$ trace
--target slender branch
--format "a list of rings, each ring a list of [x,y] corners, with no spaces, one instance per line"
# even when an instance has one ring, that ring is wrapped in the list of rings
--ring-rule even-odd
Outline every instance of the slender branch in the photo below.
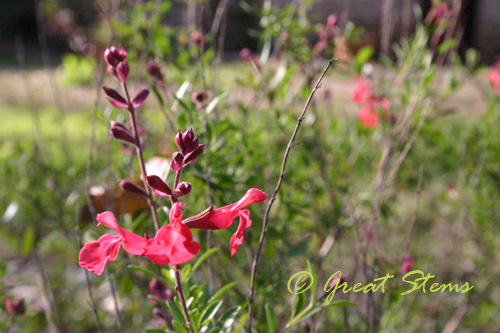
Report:
[[[123,333],[124,332],[123,323],[120,310],[117,296],[114,283],[107,267],[105,270],[106,277],[110,286],[112,297],[114,302],[114,306],[117,319],[117,323],[119,331]]]
[[[147,185],[147,173],[143,156],[142,146],[139,135],[137,127],[137,121],[135,117],[135,109],[131,101],[127,87],[126,83],[122,83],[122,87],[125,93],[128,105],[129,112],[132,126],[133,133],[136,141],[136,151],[140,166],[144,187],[148,194],[147,202],[150,208],[154,223],[156,231],[160,230],[160,225],[159,220],[154,201],[151,188]]]
[[[180,273],[181,267],[180,265],[174,265],[173,268],[175,274],[176,288],[181,304],[185,318],[187,327],[190,332],[194,332],[192,326],[189,313],[188,310],[182,285]]]
[[[252,323],[252,310],[255,280],[257,269],[257,264],[263,245],[268,226],[268,218],[270,210],[283,181],[286,165],[291,148],[294,146],[294,141],[309,105],[316,91],[321,87],[321,83],[329,68],[336,59],[330,59],[328,63],[309,96],[296,125],[284,154],[280,175],[277,183],[276,188],[267,204],[264,215],[262,230],[257,251],[252,264],[251,281],[249,296],[249,307],[248,332],[251,333]]]
[[[418,216],[418,212],[420,203],[421,191],[423,179],[423,171],[424,167],[422,164],[420,167],[419,174],[419,178],[416,193],[416,207],[410,224],[410,228],[408,242],[406,246],[405,254],[409,252],[410,244],[414,233],[416,221]]]
[[[91,308],[93,312],[97,326],[97,330],[99,333],[102,332],[102,327],[98,314],[97,305],[93,294],[91,285],[90,280],[89,271],[86,269],[82,268],[85,274],[86,286],[88,293],[90,301]],[[82,240],[81,237],[81,232],[79,220],[78,215],[78,211],[77,209],[75,231],[77,239],[78,248],[82,248],[83,246]]]

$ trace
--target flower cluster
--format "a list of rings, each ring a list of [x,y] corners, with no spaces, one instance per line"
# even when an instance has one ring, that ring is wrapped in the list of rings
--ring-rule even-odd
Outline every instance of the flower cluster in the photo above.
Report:
[[[337,15],[333,14],[328,16],[326,25],[320,24],[316,24],[316,32],[318,37],[318,41],[314,47],[314,53],[317,55],[321,54],[328,46],[330,42],[333,42],[336,36],[336,29],[338,25],[339,21]]]
[[[379,114],[381,110],[388,119],[390,116],[390,101],[384,97],[378,97],[373,93],[372,84],[370,80],[362,78],[360,75],[355,77],[357,83],[352,93],[352,100],[357,104],[361,106],[361,108],[358,113],[358,118],[364,127],[369,128],[377,127],[379,123]]]
[[[180,181],[182,170],[197,159],[204,152],[204,146],[195,135],[192,128],[184,132],[179,130],[176,136],[175,141],[179,151],[174,153],[170,165],[171,169],[176,172],[174,184],[172,188],[158,175],[147,175],[143,172],[146,190],[126,179],[119,182],[121,189],[148,197],[153,213],[155,213],[151,190],[158,196],[162,198],[168,197],[172,204],[169,214],[169,224],[158,228],[156,235],[152,238],[147,235],[143,237],[120,227],[112,212],[107,211],[97,215],[98,226],[103,224],[117,233],[106,233],[97,240],[85,244],[79,253],[79,265],[98,275],[102,274],[107,263],[115,260],[121,247],[129,254],[141,256],[145,256],[154,263],[162,265],[170,264],[177,265],[191,260],[200,250],[200,245],[194,241],[190,228],[207,229],[225,229],[232,225],[234,219],[239,217],[239,226],[230,241],[231,257],[235,254],[239,245],[243,243],[244,236],[243,231],[252,225],[248,210],[244,208],[254,203],[261,203],[268,197],[265,193],[255,188],[250,189],[239,202],[214,210],[213,205],[197,215],[184,219],[182,211],[184,205],[178,198],[189,194],[193,186],[189,183]],[[144,88],[130,101],[126,85],[126,75],[120,74],[126,64],[126,52],[123,48],[119,49],[112,47],[105,52],[105,58],[108,64],[108,71],[119,79],[128,99],[123,98],[118,92],[111,88],[103,87],[112,105],[121,108],[127,108],[130,113],[133,133],[124,125],[115,121],[111,123],[110,135],[119,140],[136,146],[141,164],[143,164],[142,155],[142,149],[139,139],[139,134],[134,116],[134,111],[147,97],[149,90]],[[198,98],[201,104],[206,96]],[[150,68],[153,73],[159,74]]]

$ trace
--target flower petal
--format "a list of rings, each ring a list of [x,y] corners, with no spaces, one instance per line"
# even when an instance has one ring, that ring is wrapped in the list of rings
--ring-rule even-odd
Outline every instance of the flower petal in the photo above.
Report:
[[[146,245],[146,239],[129,231],[124,229],[119,226],[113,213],[107,211],[97,215],[98,225],[102,224],[117,232],[118,232],[120,241],[123,243],[124,250],[130,254],[137,255],[144,255],[144,248]]]
[[[243,231],[252,225],[252,222],[249,217],[250,211],[245,209],[246,210],[240,210],[239,213],[240,219],[237,231],[235,232],[231,238],[230,242],[231,256],[234,256],[237,250],[238,246],[242,244],[244,239],[244,235]]]
[[[104,270],[106,263],[113,261],[116,257],[121,244],[121,235],[105,234],[96,241],[93,241],[85,244],[81,250],[79,256],[79,265],[100,276]]]
[[[163,226],[159,231],[155,238],[147,240],[147,244],[144,254],[153,262],[161,265],[172,264],[178,264],[186,262],[192,259],[200,249],[200,245],[196,242],[192,242],[192,233],[188,227],[180,223],[174,222],[167,226]]]

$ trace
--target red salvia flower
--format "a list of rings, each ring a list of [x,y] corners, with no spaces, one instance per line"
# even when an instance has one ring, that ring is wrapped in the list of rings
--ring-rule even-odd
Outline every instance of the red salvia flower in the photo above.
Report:
[[[182,219],[182,210],[180,205],[178,202],[173,204],[169,216],[170,224],[162,227],[154,238],[148,239],[144,254],[153,262],[161,265],[172,264],[180,264],[191,260],[197,253],[200,249],[200,245],[196,242],[192,242],[192,234],[189,228],[185,225],[181,223]]]
[[[121,246],[123,245],[124,250],[129,253],[135,255],[143,255],[146,242],[146,238],[137,235],[120,227],[117,222],[113,213],[107,211],[97,215],[98,225],[102,224],[117,232],[117,235],[108,233],[102,236],[96,241],[89,242],[81,249],[79,257],[79,265],[100,276],[104,270],[106,263],[113,261],[116,257]]]
[[[256,188],[252,188],[246,192],[242,199],[235,203],[213,210],[212,206],[203,212],[197,215],[183,221],[183,224],[191,228],[215,230],[220,229],[225,229],[231,226],[235,218],[239,216],[239,225],[237,230],[230,239],[231,257],[235,254],[239,245],[243,244],[244,235],[243,230],[251,226],[252,222],[249,216],[249,211],[244,208],[254,203],[261,203],[267,198],[267,194]]]

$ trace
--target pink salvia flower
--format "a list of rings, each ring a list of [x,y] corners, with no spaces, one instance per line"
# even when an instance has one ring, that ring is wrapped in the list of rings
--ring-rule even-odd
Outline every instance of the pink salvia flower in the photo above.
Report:
[[[170,224],[162,227],[154,238],[148,239],[144,254],[153,262],[162,265],[170,264],[177,265],[191,260],[197,253],[200,249],[200,245],[196,242],[192,242],[192,234],[189,228],[185,225],[181,223],[182,219],[182,210],[179,202],[173,204],[169,216]]]
[[[244,235],[243,230],[251,226],[252,222],[249,216],[249,211],[243,208],[255,203],[261,203],[267,198],[267,194],[256,188],[252,188],[246,192],[242,199],[235,203],[215,210],[211,207],[199,214],[191,218],[185,220],[183,223],[190,228],[206,229],[210,230],[225,229],[231,226],[235,218],[239,216],[239,225],[237,230],[231,238],[230,242],[231,256],[235,254],[239,245],[243,244]]]
[[[88,242],[81,250],[79,256],[79,265],[100,276],[104,270],[106,263],[113,261],[116,257],[121,246],[123,245],[124,250],[129,253],[135,255],[143,255],[146,243],[146,239],[122,228],[118,224],[112,212],[107,211],[97,215],[98,225],[102,224],[117,232],[117,235],[108,233],[102,236],[96,241]]]

